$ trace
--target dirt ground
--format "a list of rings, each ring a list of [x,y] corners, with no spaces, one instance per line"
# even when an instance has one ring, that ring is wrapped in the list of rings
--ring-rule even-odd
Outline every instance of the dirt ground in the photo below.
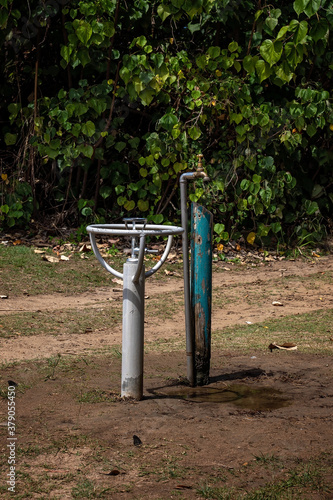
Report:
[[[286,484],[292,467],[301,478],[317,474],[317,467],[327,466],[321,478],[326,488],[306,482],[299,496],[275,496],[264,495],[257,499],[292,498],[333,499],[332,479],[333,406],[332,356],[318,352],[287,351],[252,348],[212,350],[210,385],[198,390],[186,386],[186,362],[184,348],[184,322],[182,306],[163,319],[154,314],[154,302],[164,297],[167,302],[181,304],[183,285],[181,277],[167,275],[163,280],[149,279],[146,283],[146,303],[145,340],[148,347],[145,357],[144,399],[139,402],[119,400],[121,324],[112,325],[106,330],[92,330],[85,333],[13,337],[0,340],[1,360],[10,364],[1,369],[1,388],[9,379],[18,382],[17,409],[17,435],[21,452],[18,458],[17,492],[31,491],[25,498],[197,499],[204,498],[239,498],[239,492],[248,493],[269,483]],[[237,266],[221,262],[213,277],[214,296],[212,318],[212,332],[227,326],[244,325],[318,310],[333,311],[333,255],[312,260],[276,261],[265,264]],[[121,285],[110,288],[95,289],[94,294],[11,297],[0,302],[0,316],[26,311],[55,311],[67,308],[100,310],[110,302],[121,308]],[[1,399],[1,442],[5,443],[6,400]],[[45,364],[45,359],[62,354],[61,363]],[[333,346],[333,328],[327,332],[328,353]],[[313,275],[322,278],[317,286],[310,285],[306,279]],[[227,488],[231,496],[217,496],[216,488]],[[104,355],[95,354],[102,347],[111,349]],[[137,447],[132,439],[135,434],[143,442]],[[162,348],[165,339],[172,343],[172,349]],[[286,343],[294,340],[291,331]],[[2,443],[2,456],[7,452]],[[278,300],[283,306],[273,306]]]

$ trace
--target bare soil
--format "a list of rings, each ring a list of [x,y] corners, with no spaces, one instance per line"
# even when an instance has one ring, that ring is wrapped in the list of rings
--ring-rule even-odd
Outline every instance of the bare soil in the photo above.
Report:
[[[1,369],[1,387],[5,387],[9,379],[17,382],[17,434],[20,453],[17,458],[17,493],[28,491],[29,498],[194,499],[203,498],[203,490],[207,491],[206,498],[238,498],[239,492],[250,492],[266,485],[286,481],[291,468],[307,467],[328,466],[321,477],[326,486],[306,484],[300,496],[272,496],[259,498],[333,499],[332,457],[333,409],[332,357],[328,354],[263,349],[212,349],[210,385],[195,391],[187,386],[182,299],[183,282],[178,276],[166,276],[162,281],[151,277],[146,283],[146,302],[144,399],[140,402],[120,400],[120,356],[116,355],[121,344],[121,324],[112,325],[106,330],[91,329],[88,333],[26,336],[18,336],[0,340],[2,362],[16,362]],[[320,310],[333,311],[333,255],[312,261],[276,261],[266,264],[236,266],[226,262],[215,266],[213,281],[214,296],[212,318],[212,332],[227,326],[261,322],[265,320]],[[29,297],[10,297],[0,302],[0,316],[26,311],[55,311],[67,308],[100,310],[107,303],[121,309],[121,286],[74,296],[60,294]],[[6,456],[6,399],[0,399],[2,458]],[[228,497],[209,496],[209,488],[235,488],[235,494]],[[153,311],[160,299],[173,311],[162,318]],[[58,364],[44,361],[60,353],[62,357]],[[165,340],[173,342],[171,352],[160,347]],[[133,435],[138,436],[143,444],[135,447]],[[102,348],[112,348],[102,355],[95,353]],[[333,346],[331,329],[326,335]],[[4,479],[7,465],[5,460],[2,467]],[[274,301],[283,305],[273,306]],[[292,333],[286,341],[292,341]]]

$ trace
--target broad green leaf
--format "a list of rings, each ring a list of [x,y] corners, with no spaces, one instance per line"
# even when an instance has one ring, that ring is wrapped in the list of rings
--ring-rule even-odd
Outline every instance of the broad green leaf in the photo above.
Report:
[[[164,61],[164,55],[160,53],[150,55],[152,61],[153,61],[157,68],[160,68]]]
[[[201,55],[196,58],[196,63],[199,68],[203,70],[204,69],[205,69],[208,63],[208,57],[207,59],[206,55]]]
[[[163,222],[164,218],[165,217],[161,214],[158,214],[154,215],[150,215],[149,219],[154,223],[157,224],[161,224]]]
[[[276,76],[284,82],[288,82],[292,79],[293,75],[293,74],[290,69],[290,67],[286,61],[283,61],[281,65],[276,69]]]
[[[261,45],[260,49],[260,53],[264,60],[271,66],[277,63],[281,57],[283,49],[283,47],[282,42],[274,42],[271,40],[265,40]]]
[[[122,141],[120,141],[116,143],[115,146],[114,146],[117,151],[120,152],[126,147],[126,143]]]
[[[125,202],[126,204],[127,200],[124,196],[119,196],[117,199],[117,203],[119,206],[123,206],[124,204]]]
[[[282,228],[282,227],[280,222],[275,222],[276,223],[272,223],[270,226],[273,232],[276,234],[283,229]]]
[[[126,187],[122,185],[118,185],[113,189],[115,189],[115,193],[118,195],[124,192],[126,188],[124,188]]]
[[[216,46],[213,46],[209,47],[207,52],[210,58],[215,59],[218,57],[219,57],[221,51],[220,47]]]
[[[225,225],[221,223],[216,223],[214,226],[214,232],[216,232],[219,236],[225,229]]]
[[[73,50],[73,47],[69,46],[62,46],[60,52],[60,53],[64,60],[68,63],[70,61],[70,57]]]
[[[310,0],[304,10],[305,14],[309,17],[312,17],[319,9],[321,5],[321,0]]]
[[[267,17],[265,21],[265,23],[269,28],[272,32],[273,31],[275,27],[276,27],[278,23],[278,19],[271,17]]]
[[[311,36],[313,40],[317,42],[325,37],[329,28],[329,27],[328,23],[326,19],[323,18],[316,22],[315,23],[310,32],[310,36]]]
[[[120,73],[120,76],[127,86],[127,84],[131,77],[131,71],[125,66],[123,66],[120,70],[119,75]]]
[[[305,21],[301,21],[298,25],[295,31],[294,39],[294,43],[297,44],[301,43],[305,43],[308,30],[308,23]]]
[[[162,127],[168,131],[171,131],[176,124],[178,123],[178,119],[176,115],[175,115],[170,112],[170,113],[165,114],[159,121],[159,123]]]
[[[13,134],[8,132],[9,133],[6,133],[4,137],[5,143],[8,146],[15,145],[17,138],[17,134]]]
[[[143,212],[148,210],[149,208],[149,201],[147,200],[143,200],[139,199],[137,205],[139,210]]]
[[[303,56],[303,49],[302,45],[299,45],[295,47],[294,43],[290,42],[287,42],[285,46],[285,54],[287,61],[292,69],[296,68],[299,63],[302,62]]]
[[[284,38],[286,34],[289,30],[289,25],[288,25],[281,27],[275,41],[280,41]]]
[[[249,73],[254,73],[255,71],[255,66],[258,60],[258,56],[251,57],[253,56],[250,55],[248,55],[244,57],[243,62],[243,66],[245,70]]]
[[[86,145],[82,144],[77,147],[77,148],[80,154],[81,152],[85,157],[90,158],[92,157],[93,153],[93,147],[90,145]]]
[[[76,137],[78,138],[81,132],[81,124],[77,123],[73,125],[71,129],[71,133]]]
[[[156,94],[156,91],[150,87],[147,87],[147,88],[140,92],[139,96],[141,100],[143,105],[148,106],[153,100]]]
[[[319,211],[319,207],[316,201],[305,200],[304,206],[307,214],[310,215],[312,215]]]
[[[234,41],[230,43],[229,42],[228,49],[231,53],[236,51],[238,48],[238,43],[235,41]]]
[[[84,68],[91,60],[88,49],[83,49],[78,51],[77,56],[81,63]]]
[[[311,124],[307,125],[306,131],[309,136],[312,137],[316,134],[317,130],[316,126],[314,124],[310,123]]]
[[[295,11],[298,16],[300,15],[300,13],[304,12],[305,9],[310,0],[295,0],[293,4],[293,7]]]
[[[243,179],[240,184],[241,189],[245,191],[246,190],[249,188],[250,182],[248,179]]]
[[[92,137],[94,135],[95,131],[95,126],[93,122],[89,120],[90,121],[88,121],[82,125],[82,133],[88,136],[88,137]]]
[[[92,98],[88,100],[87,104],[96,111],[97,114],[100,115],[105,111],[107,106],[106,101],[105,99],[93,98]]]
[[[162,20],[163,23],[167,17],[172,14],[172,10],[171,10],[170,6],[164,4],[160,4],[157,9],[157,12],[160,17]]]
[[[147,44],[147,40],[145,36],[144,35],[140,35],[142,36],[136,38],[135,40],[135,44],[140,47],[142,48]],[[133,43],[132,41],[132,43],[131,46]]]
[[[260,82],[261,82],[266,79],[272,74],[272,71],[269,64],[262,60],[258,60],[256,64],[256,70],[259,77]]]
[[[312,199],[317,198],[322,196],[325,190],[324,187],[318,184],[315,184],[312,191],[311,196]]]
[[[239,113],[230,113],[230,122],[233,122],[237,124],[238,125],[243,119],[243,115]]]
[[[131,200],[129,200],[124,203],[124,208],[129,212],[135,208],[135,201]]]
[[[77,36],[80,41],[86,46],[88,42],[92,35],[93,31],[91,26],[88,22],[81,20],[78,26],[75,30]]]
[[[201,136],[201,132],[200,128],[196,126],[193,126],[189,128],[188,131],[189,136],[194,140],[196,140]]]
[[[102,197],[103,199],[107,199],[113,192],[113,188],[111,186],[103,185],[100,188],[99,193]]]

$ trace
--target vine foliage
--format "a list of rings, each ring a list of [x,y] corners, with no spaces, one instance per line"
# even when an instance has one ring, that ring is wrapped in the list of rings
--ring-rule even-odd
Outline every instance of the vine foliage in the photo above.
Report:
[[[39,217],[56,227],[64,223],[76,226],[91,220],[103,222],[129,215],[144,215],[153,222],[174,221],[179,217],[178,180],[183,171],[195,168],[197,155],[203,153],[211,183],[207,186],[198,181],[189,195],[192,201],[201,201],[214,213],[216,241],[224,241],[250,235],[247,241],[263,244],[283,240],[301,245],[319,241],[330,227],[333,201],[332,186],[332,138],[333,130],[332,89],[333,57],[332,46],[333,2],[328,0],[302,0],[273,2],[242,0],[179,0],[122,2],[118,0],[64,0],[40,2],[34,7],[20,0],[0,0],[0,63],[4,78],[1,84],[0,120],[2,133],[0,139],[0,226],[14,227]]]

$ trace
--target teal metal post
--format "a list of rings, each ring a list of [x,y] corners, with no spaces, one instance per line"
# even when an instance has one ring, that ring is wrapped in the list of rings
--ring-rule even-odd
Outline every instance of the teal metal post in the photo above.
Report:
[[[194,343],[193,347],[194,363],[194,371],[195,385],[206,385],[209,381],[210,362],[211,352],[211,308],[212,286],[212,250],[213,218],[212,213],[200,205],[193,203],[191,209],[191,276],[190,281],[191,299],[192,322],[194,333]]]

